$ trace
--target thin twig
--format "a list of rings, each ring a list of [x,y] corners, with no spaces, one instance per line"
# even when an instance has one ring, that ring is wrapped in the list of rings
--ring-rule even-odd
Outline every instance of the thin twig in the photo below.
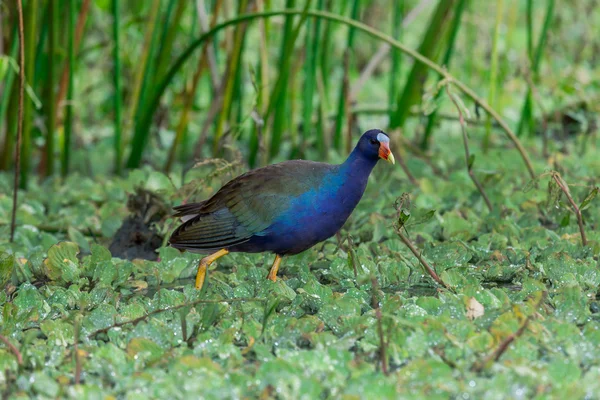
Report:
[[[199,304],[211,304],[226,303],[249,302],[262,302],[266,300],[263,298],[234,298],[232,299],[224,299],[216,300],[202,299],[186,303],[180,304],[176,306],[155,310],[137,318],[131,320],[115,323],[107,327],[94,331],[88,335],[89,338],[93,338],[100,333],[107,333],[109,330],[130,324],[136,324],[154,315],[164,312],[177,310],[186,307],[192,307]]]
[[[566,196],[574,211],[576,215],[578,223],[583,246],[586,246],[588,243],[584,228],[583,220],[581,210],[574,201],[571,195],[567,185],[562,178],[558,172],[554,171],[551,173],[552,177],[562,191]]]
[[[11,244],[14,240],[14,234],[16,226],[16,217],[18,194],[18,189],[20,170],[21,148],[23,129],[23,121],[25,76],[24,33],[23,11],[22,6],[22,0],[17,0],[18,25],[19,47],[19,90],[18,127],[16,149],[14,180],[13,203],[11,219],[10,240]]]
[[[419,261],[425,269],[427,273],[431,276],[432,279],[442,286],[448,289],[451,289],[451,287],[443,281],[429,264],[422,256],[419,251],[415,248],[411,240],[402,232],[402,228],[395,229],[397,234],[408,248],[410,249],[413,254]]]
[[[402,196],[397,199],[394,205],[396,209],[397,215],[396,221],[394,224],[394,228],[396,232],[401,239],[423,266],[428,274],[439,284],[450,290],[452,288],[442,280],[414,246],[412,242],[402,231],[405,227],[405,223],[408,219],[410,215],[409,213],[404,213],[405,209],[410,209],[410,198],[408,193],[403,193]]]
[[[536,314],[538,309],[546,297],[547,293],[544,291],[540,297],[539,301],[536,304],[534,310],[523,322],[517,331],[506,338],[500,343],[496,349],[482,360],[476,362],[471,366],[471,371],[476,372],[482,372],[492,361],[496,363],[507,350],[511,343],[523,335],[529,324]]]
[[[19,365],[23,365],[23,360],[22,356],[20,352],[15,345],[12,344],[5,336],[1,335],[0,336],[0,341],[4,343],[15,356]],[[17,1],[20,5],[21,1],[21,0]]]
[[[385,340],[383,332],[382,316],[381,309],[379,305],[379,301],[377,299],[377,279],[374,277],[372,277],[372,305],[375,309],[376,318],[377,322],[377,327],[380,345],[379,353],[382,371],[387,377],[388,373],[388,369],[386,351],[387,343]]]
[[[78,345],[80,333],[81,322],[77,315],[74,322],[74,348],[75,368],[74,381],[75,385],[79,385],[81,381],[81,374],[82,370],[81,359],[79,352]]]
[[[471,179],[482,196],[490,212],[493,212],[493,207],[483,187],[478,180],[475,175],[472,169],[473,165],[468,145],[468,139],[466,129],[466,124],[462,110],[453,94],[450,91],[449,85],[446,85],[445,89],[449,98],[455,106],[459,115],[459,121],[461,128],[465,152],[465,159],[468,173]]]

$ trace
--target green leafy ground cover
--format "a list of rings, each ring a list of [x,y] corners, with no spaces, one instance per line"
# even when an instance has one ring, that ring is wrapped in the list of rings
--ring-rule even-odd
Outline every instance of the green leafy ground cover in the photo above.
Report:
[[[276,284],[265,279],[272,256],[231,254],[212,265],[207,286],[201,293],[192,287],[198,257],[166,247],[159,249],[160,261],[124,260],[112,257],[107,247],[127,214],[127,197],[139,186],[159,195],[171,206],[196,189],[189,199],[203,199],[231,176],[227,173],[209,179],[216,169],[211,165],[169,177],[149,169],[132,171],[127,178],[93,178],[77,176],[34,184],[21,198],[15,244],[9,244],[11,176],[0,175],[0,332],[19,350],[23,364],[5,344],[0,344],[0,389],[5,396],[20,398],[191,398],[399,398],[596,398],[600,392],[600,305],[597,299],[600,280],[597,200],[591,200],[583,212],[589,245],[583,248],[576,219],[565,196],[555,189],[548,174],[529,182],[518,154],[500,143],[485,156],[477,150],[475,169],[495,208],[490,213],[466,173],[458,126],[449,124],[444,135],[439,135],[432,166],[410,155],[406,160],[419,185],[411,185],[399,168],[378,165],[362,202],[342,232],[343,246],[334,238],[302,254],[285,259]],[[544,161],[539,141],[526,144],[538,172],[559,170],[579,205],[598,183],[600,161],[595,150],[580,154],[579,142],[550,142],[550,159]],[[395,232],[395,199],[405,192],[412,196],[407,234],[452,290],[436,286]],[[174,227],[174,221],[165,217],[156,227],[164,235]],[[382,369],[382,349],[385,354],[387,376]],[[352,238],[352,251],[346,244],[348,233]]]

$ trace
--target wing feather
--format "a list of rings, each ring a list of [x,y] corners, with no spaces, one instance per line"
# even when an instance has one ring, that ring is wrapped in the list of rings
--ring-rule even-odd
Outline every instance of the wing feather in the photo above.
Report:
[[[289,208],[292,200],[307,191],[319,186],[324,176],[335,167],[328,164],[300,160],[285,162],[250,171],[228,182],[214,195],[206,201],[188,204],[175,207],[177,217],[181,217],[184,222],[173,233],[169,241],[173,247],[195,250],[214,250],[246,242],[253,236],[264,231]]]

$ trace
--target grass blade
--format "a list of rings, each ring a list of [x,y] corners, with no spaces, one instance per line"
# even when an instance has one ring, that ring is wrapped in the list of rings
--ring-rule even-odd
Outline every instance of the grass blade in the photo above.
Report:
[[[226,122],[230,115],[235,87],[235,83],[240,61],[246,29],[246,24],[237,25],[234,37],[234,43],[228,63],[228,67],[224,78],[226,83],[225,84],[223,103],[214,136],[213,149],[213,154],[217,156],[220,152],[219,146],[221,138],[223,135]],[[239,5],[238,13],[243,14],[246,9],[248,1],[242,0]]]
[[[257,68],[258,73],[256,77],[257,105],[256,103],[257,112],[261,115],[266,115],[269,104],[268,90],[270,86],[269,74],[270,68],[268,54],[268,41],[270,30],[270,26],[268,19],[262,19],[259,21],[260,37],[260,57]],[[248,162],[252,169],[256,166],[259,151],[266,148],[267,138],[266,140],[267,131],[264,127],[264,121],[256,117],[257,122],[253,124],[250,140]],[[262,0],[257,0],[257,12],[269,11],[269,0],[264,5]],[[261,163],[266,164],[268,157],[268,152],[262,151],[263,159]]]
[[[443,58],[442,65],[448,68],[451,60],[458,31],[461,25],[463,11],[466,7],[468,0],[458,0],[458,3],[454,11],[454,15],[452,20],[450,29],[448,35],[447,47]],[[437,121],[437,110],[435,110],[430,114],[421,145],[422,149],[427,149],[429,145],[434,127]],[[436,102],[441,94],[441,90],[436,93]]]
[[[298,151],[299,156],[303,158],[305,151],[307,142],[310,138],[310,131],[312,124],[314,93],[316,73],[317,64],[316,59],[317,48],[314,39],[317,21],[308,20],[306,25],[305,46],[305,61],[303,66],[304,78],[304,83],[302,93],[302,139]]]
[[[394,129],[402,127],[406,119],[409,115],[411,107],[420,101],[422,89],[427,75],[428,69],[423,63],[414,63],[403,91],[398,99],[396,109],[390,121],[390,128]],[[444,36],[451,11],[457,0],[447,0],[445,1],[440,1],[431,19],[420,46],[418,52],[425,57],[433,59],[440,44],[439,38]]]
[[[543,25],[535,52],[533,50],[533,32],[532,19],[533,9],[532,0],[528,0],[527,18],[528,24],[528,49],[530,61],[530,67],[531,81],[535,82],[537,77],[544,47],[546,41],[548,30],[554,14],[554,10],[555,0],[548,0],[547,3],[546,13]],[[526,96],[517,130],[518,135],[522,134],[526,125],[531,136],[535,133],[535,123],[533,113],[533,99],[531,87],[528,87]]]
[[[488,103],[491,107],[495,107],[496,99],[496,92],[498,69],[498,40],[500,32],[500,26],[503,16],[503,0],[496,0],[496,14],[493,37],[492,38],[492,49],[490,65],[490,79],[489,86]],[[488,151],[492,127],[492,121],[490,116],[488,115],[486,126],[486,130],[483,142],[483,149],[484,153]]]
[[[67,100],[65,108],[64,139],[61,169],[62,176],[66,177],[69,172],[70,161],[73,112],[74,73],[75,31],[75,0],[69,0],[68,19],[68,79]]]
[[[389,119],[392,119],[392,110],[395,104],[399,91],[399,87],[398,83],[400,78],[402,57],[401,56],[401,52],[395,49],[391,49],[391,68],[389,77],[388,102],[388,107],[390,110]],[[392,37],[396,40],[400,40],[402,33],[402,24],[404,16],[405,2],[404,0],[399,0],[395,7],[393,8],[392,17]]]
[[[158,57],[158,62],[154,79],[155,81],[161,78],[168,67],[169,62],[171,59],[171,55],[174,41],[177,32],[179,28],[181,19],[184,14],[185,8],[188,2],[189,1],[185,1],[171,0],[171,1],[164,26],[163,34],[161,40],[161,47],[157,57]],[[171,10],[174,3],[177,3],[173,18],[170,18]]]
[[[185,96],[184,94],[184,105],[176,131],[175,138],[169,152],[168,158],[165,167],[165,171],[169,172],[175,159],[178,146],[185,141],[185,134],[189,123],[190,115],[194,101],[195,96],[202,74],[209,64],[208,57],[208,42],[204,46],[195,71],[192,80],[191,88]],[[215,5],[213,11],[213,15],[210,27],[214,27],[220,10],[220,0]]]
[[[112,24],[113,44],[113,79],[114,91],[113,95],[114,113],[114,136],[115,166],[115,173],[121,174],[122,162],[121,131],[121,64],[119,52],[120,48],[120,28],[119,24],[120,20],[119,7],[119,0],[111,0],[111,10],[113,18]]]
[[[340,150],[342,146],[342,130],[344,125],[344,121],[346,116],[347,104],[349,94],[348,75],[349,62],[350,52],[352,49],[354,37],[354,27],[349,27],[347,39],[347,43],[344,55],[344,78],[339,93],[337,111],[335,125],[335,129],[333,138],[333,142],[335,149]],[[360,0],[354,0],[352,4],[351,19],[356,20],[358,19],[360,4]]]
[[[83,0],[77,19],[74,35],[74,53],[78,51],[83,35],[89,11],[91,0]],[[70,65],[68,59],[62,71],[57,98],[57,105],[61,105],[69,87],[70,71]],[[57,117],[57,121],[59,121],[60,110],[57,110],[58,114]]]
[[[37,22],[38,0],[30,0],[27,5],[25,16],[25,38],[31,38],[32,40],[25,40],[25,71],[28,71],[29,76],[25,75],[26,83],[33,84],[35,77],[35,40],[37,29]],[[32,143],[31,136],[31,129],[33,117],[33,105],[31,99],[24,101],[24,107],[22,145],[22,153],[20,177],[20,187],[24,189],[27,187],[29,174],[31,166]]]
[[[0,160],[0,170],[6,170],[12,160],[12,156],[14,149],[14,123],[16,114],[14,111],[8,114],[8,116],[6,113],[12,103],[16,104],[15,100],[17,96],[16,88],[13,88],[13,84],[16,73],[8,70],[6,76],[3,89],[2,98],[0,102],[0,121],[3,121],[7,115],[4,132],[5,132],[5,138]],[[12,40],[10,52],[10,57],[15,60],[18,55],[18,44],[19,44],[17,31],[15,28],[12,36]]]
[[[18,200],[18,185],[21,163],[21,144],[23,133],[24,111],[24,99],[25,77],[25,55],[24,22],[22,0],[17,0],[18,27],[19,47],[19,84],[18,117],[18,127],[16,147],[16,155],[14,177],[10,234],[10,242],[13,243],[16,224],[16,216]]]
[[[146,70],[149,56],[155,35],[160,6],[162,0],[153,0],[147,20],[148,22],[141,51],[137,68],[134,74],[133,83],[130,97],[128,101],[130,104],[128,115],[125,121],[127,131],[132,124],[138,109],[139,101],[142,85]]]
[[[292,51],[294,46],[294,41],[292,37],[294,32],[293,20],[294,16],[288,15],[285,20],[279,60],[279,75],[269,99],[269,105],[264,120],[268,122],[270,114],[274,114],[271,130],[270,140],[268,153],[265,156],[265,163],[279,151],[283,127],[283,117],[288,112],[286,108],[289,106],[286,95],[282,95],[284,92],[283,88],[287,87],[289,76],[290,60]],[[292,9],[295,5],[295,0],[286,0],[285,9]]]
[[[56,102],[55,81],[55,68],[57,64],[57,40],[58,18],[58,0],[49,0],[48,6],[49,11],[47,15],[48,19],[48,51],[47,70],[46,93],[46,104],[47,108],[46,117],[46,141],[45,156],[46,164],[41,166],[45,171],[45,176],[51,176],[54,172],[54,161],[55,153],[54,149],[55,141],[56,117],[56,110],[57,106]]]

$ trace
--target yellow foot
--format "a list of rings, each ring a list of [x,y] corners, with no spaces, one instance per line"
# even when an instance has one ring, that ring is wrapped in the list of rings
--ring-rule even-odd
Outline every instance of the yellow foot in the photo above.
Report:
[[[195,282],[195,288],[200,290],[203,286],[207,272],[207,268],[216,260],[221,257],[229,253],[229,251],[225,249],[222,249],[214,253],[201,259],[199,264]]]
[[[281,256],[277,255],[272,266],[269,273],[267,278],[272,281],[275,282],[277,278],[277,274],[282,258]]]

